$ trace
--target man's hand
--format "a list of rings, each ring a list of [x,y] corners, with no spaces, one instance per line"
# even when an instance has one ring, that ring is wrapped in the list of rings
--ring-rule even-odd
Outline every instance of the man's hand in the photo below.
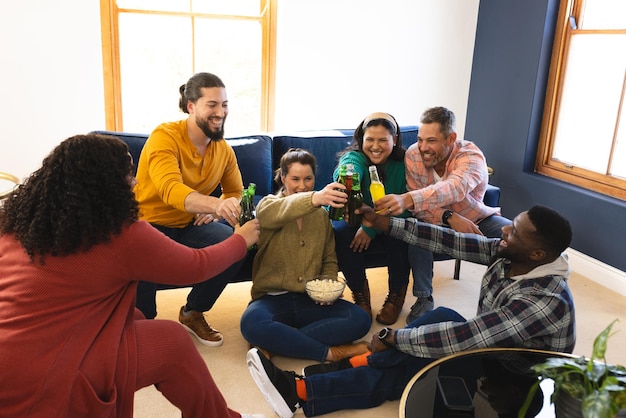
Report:
[[[387,216],[378,215],[372,208],[366,205],[362,205],[359,209],[356,209],[355,213],[363,215],[362,221],[362,225],[385,231],[388,229],[389,223],[389,217]]]
[[[454,213],[448,218],[448,222],[451,228],[460,233],[471,233],[480,235],[484,235],[482,233],[476,224],[470,220],[456,213]]]
[[[374,207],[375,212],[381,215],[394,216],[400,215],[402,213],[407,209],[410,209],[412,206],[412,200],[409,194],[407,193],[402,195],[392,194],[388,194],[376,201]],[[410,201],[410,205],[406,203]]]
[[[217,216],[227,221],[230,225],[234,227],[239,222],[239,218],[241,211],[239,200],[235,197],[231,197],[220,202],[217,208],[216,213]]]
[[[373,353],[379,352],[383,351],[391,349],[390,348],[380,341],[379,337],[378,336],[378,332],[374,334],[373,333],[371,341],[368,347],[372,354]]]
[[[208,213],[198,213],[200,214],[195,214],[194,219],[193,225],[197,226],[207,224],[214,221],[214,218],[212,214]]]

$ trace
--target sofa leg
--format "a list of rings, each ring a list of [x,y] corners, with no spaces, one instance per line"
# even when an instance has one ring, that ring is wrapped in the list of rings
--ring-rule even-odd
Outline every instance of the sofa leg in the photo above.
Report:
[[[457,259],[455,261],[454,276],[455,281],[460,279],[460,270],[461,260]]]

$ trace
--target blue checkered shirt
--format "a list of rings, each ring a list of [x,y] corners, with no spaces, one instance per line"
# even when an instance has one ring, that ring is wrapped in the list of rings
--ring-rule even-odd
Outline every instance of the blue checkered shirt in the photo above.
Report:
[[[471,234],[457,233],[453,230],[418,221],[413,218],[391,218],[388,234],[436,253],[445,253],[457,258],[489,266],[483,277],[476,316],[464,322],[446,322],[396,330],[396,349],[418,357],[436,358],[471,349],[520,347],[572,353],[575,343],[575,317],[574,302],[567,283],[569,268],[565,254],[550,263],[540,266],[523,276],[505,277],[510,261],[503,258],[495,258],[500,239]]]

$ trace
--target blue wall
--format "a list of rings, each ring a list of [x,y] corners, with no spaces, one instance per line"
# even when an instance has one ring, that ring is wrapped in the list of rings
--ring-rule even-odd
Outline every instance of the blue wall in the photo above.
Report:
[[[534,173],[534,166],[542,115],[556,19],[559,5],[559,0],[480,0],[465,133],[465,138],[476,142],[485,153],[488,163],[495,171],[490,182],[502,188],[501,202],[504,216],[511,217],[535,204],[542,204],[558,210],[571,221],[574,229],[572,248],[626,272],[626,202],[595,193]]]

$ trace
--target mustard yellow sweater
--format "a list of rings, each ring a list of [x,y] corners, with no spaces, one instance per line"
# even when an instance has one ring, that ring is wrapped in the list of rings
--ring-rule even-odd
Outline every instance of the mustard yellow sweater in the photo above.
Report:
[[[208,196],[221,184],[223,193],[221,198],[240,197],[243,187],[242,179],[233,148],[224,140],[210,142],[204,155],[200,155],[188,136],[186,120],[164,123],[158,126],[151,134],[142,150],[137,169],[135,193],[139,204],[139,219],[169,227],[186,227],[193,219],[194,215],[185,211],[184,204],[185,198],[194,191]]]
[[[311,200],[313,192],[303,192],[287,196],[281,195],[268,195],[257,204],[256,213],[261,229],[258,251],[254,259],[253,272],[252,299],[257,299],[270,292],[288,291],[293,292],[304,292],[306,279],[320,274],[337,276],[338,269],[333,230],[327,211],[323,208],[313,206]],[[302,229],[297,226],[297,218],[302,218]]]

